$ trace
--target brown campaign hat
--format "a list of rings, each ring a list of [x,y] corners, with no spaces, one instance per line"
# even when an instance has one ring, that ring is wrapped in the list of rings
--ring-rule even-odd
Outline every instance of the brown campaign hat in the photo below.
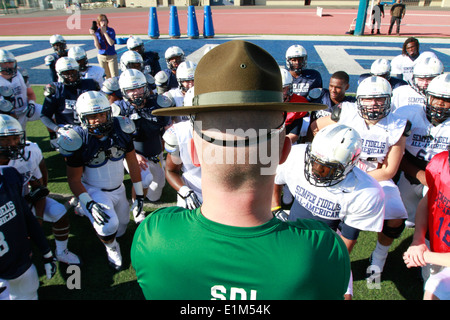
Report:
[[[194,96],[191,106],[174,107],[157,109],[151,112],[155,115],[167,116],[178,115],[187,115],[210,111],[257,110],[274,110],[290,112],[312,111],[325,109],[326,105],[314,103],[287,103],[283,102],[282,82],[280,68],[275,59],[266,51],[260,47],[247,41],[233,40],[217,46],[204,55],[199,62],[195,71]]]

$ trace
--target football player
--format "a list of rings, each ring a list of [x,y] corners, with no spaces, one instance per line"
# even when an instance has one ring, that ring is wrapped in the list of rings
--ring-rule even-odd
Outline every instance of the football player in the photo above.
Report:
[[[160,70],[161,72],[161,67],[159,63],[159,57],[158,53],[154,51],[146,50],[143,42],[141,38],[137,36],[131,36],[127,41],[127,46],[128,50],[136,51],[142,56],[144,63],[144,72],[148,73],[154,77]]]
[[[132,120],[136,130],[133,136],[134,145],[141,173],[143,183],[144,193],[150,201],[154,202],[159,201],[165,184],[165,180],[163,164],[163,149],[161,137],[169,123],[169,118],[165,117],[155,116],[151,114],[153,110],[172,105],[172,103],[166,96],[154,95],[148,86],[147,79],[143,73],[134,69],[129,69],[122,73],[119,79],[119,84],[124,99],[116,102],[120,109],[121,115],[128,117]],[[138,216],[139,211],[133,211],[135,222],[139,223],[145,218],[142,213],[142,217]],[[128,162],[125,162],[126,170],[130,169]]]
[[[158,79],[155,83],[161,87],[165,87],[167,91],[168,90],[178,87],[178,82],[176,76],[176,71],[178,67],[185,59],[185,53],[180,47],[176,46],[170,46],[165,52],[165,57],[167,68],[155,74],[155,80]],[[159,73],[165,72],[165,76]]]
[[[427,193],[418,205],[416,216],[416,223],[413,241],[408,249],[404,254],[404,261],[408,268],[413,267],[422,267],[422,273],[425,283],[423,300],[450,300],[450,247],[448,243],[448,236],[450,224],[449,206],[450,196],[450,151],[445,151],[433,157],[426,168],[426,178],[429,189]],[[424,274],[424,270],[428,268],[432,270],[431,274]],[[450,150],[450,144],[447,149]]]
[[[436,58],[425,58],[417,62],[413,70],[412,80],[410,81],[408,86],[403,86],[393,90],[392,105],[394,109],[415,104],[420,104],[425,106],[425,93],[428,86],[432,79],[443,73],[444,68],[442,62]]]
[[[51,145],[56,147],[57,131],[66,125],[80,125],[79,118],[76,112],[75,105],[78,97],[84,92],[95,90],[96,91],[100,90],[99,84],[94,79],[82,79],[79,70],[79,65],[74,59],[67,57],[62,57],[57,61],[56,66],[57,73],[63,80],[63,82],[54,82],[46,86],[44,90],[45,99],[42,107],[41,120],[48,129],[50,133]]]
[[[398,188],[393,179],[397,172],[404,153],[406,137],[409,133],[410,125],[406,119],[391,112],[391,102],[392,90],[388,81],[384,77],[372,76],[365,79],[359,84],[356,94],[357,103],[342,103],[340,107],[333,111],[332,116],[321,118],[317,121],[320,130],[326,122],[343,124],[350,126],[358,132],[362,139],[361,154],[357,166],[377,180],[383,189],[385,196],[385,213],[383,229],[379,232],[376,247],[371,256],[371,264],[368,270],[368,277],[373,281],[380,278],[384,267],[388,252],[393,240],[401,236],[405,226],[405,221],[408,215],[402,201]]]
[[[402,171],[398,183],[399,189],[408,214],[407,226],[414,226],[415,212],[419,202],[426,191],[427,182],[425,178],[425,170],[426,166],[433,156],[441,152],[445,151],[450,141],[450,74],[442,74],[433,79],[430,83],[427,89],[425,107],[418,104],[399,109],[395,111],[398,115],[407,119],[411,122],[411,133],[406,140],[405,154],[402,160],[400,167]]]
[[[438,58],[432,51],[426,51],[420,54],[419,47],[419,39],[412,37],[408,37],[405,41],[402,48],[402,54],[399,55],[393,58],[391,62],[391,75],[397,78],[410,82],[412,78],[413,69],[415,64],[422,58],[431,57]]]
[[[45,57],[45,65],[49,66],[52,81],[54,82],[58,81],[58,74],[56,68],[56,63],[59,58],[63,57],[67,57],[68,51],[65,39],[59,34],[55,34],[50,37],[49,42],[55,52]]]
[[[345,125],[337,124],[332,124],[319,131],[315,136],[311,144],[304,144],[294,145],[285,163],[278,167],[275,179],[275,186],[272,201],[272,211],[279,219],[293,221],[300,219],[314,219],[322,221],[336,231],[340,229],[341,236],[350,254],[356,242],[361,230],[379,232],[383,229],[385,203],[383,190],[377,181],[356,166],[361,152],[361,138],[357,131]],[[288,215],[281,207],[281,191],[285,183],[294,197],[294,201]],[[346,298],[348,299],[353,295],[351,283]]]
[[[176,76],[178,83],[178,88],[173,88],[163,94],[175,103],[175,106],[183,106],[186,93],[188,90],[194,87],[194,75],[196,67],[196,63],[189,61],[183,61],[178,67],[176,72]],[[188,117],[176,116],[171,118],[173,122],[177,122],[184,121],[188,120]]]
[[[71,190],[78,199],[84,212],[90,220],[99,238],[105,246],[109,264],[114,270],[120,270],[122,266],[122,258],[119,244],[115,239],[125,233],[130,217],[130,208],[124,184],[124,160],[127,162],[131,179],[136,195],[132,210],[137,207],[137,214],[143,214],[144,196],[139,169],[131,135],[135,129],[133,122],[126,117],[113,117],[109,103],[105,95],[96,91],[87,91],[78,98],[76,105],[76,110],[80,120],[81,126],[74,126],[62,131],[58,139],[59,151],[66,159],[68,183]]]
[[[15,116],[19,121],[23,128],[26,130],[26,123],[29,121],[34,121],[39,120],[42,107],[43,106],[34,102],[35,94],[32,88],[27,86],[22,75],[18,70],[16,58],[14,56],[11,52],[0,48],[0,87],[4,87],[0,91],[3,98],[8,100],[12,103],[14,110],[13,112]]]
[[[307,52],[303,46],[299,45],[291,45],[287,50],[285,54],[286,62],[286,66],[293,78],[293,93],[306,97],[307,97],[309,91],[315,88],[322,88],[322,78],[319,72],[315,70],[311,69],[306,69],[307,63]]]
[[[52,229],[55,240],[56,248],[55,254],[58,261],[71,265],[80,265],[80,259],[74,254],[67,249],[70,227],[68,215],[64,205],[47,196],[50,193],[47,187],[48,177],[48,173],[44,158],[38,144],[26,140],[26,134],[18,121],[14,118],[8,115],[0,115],[0,165],[8,165],[16,168],[23,178],[23,196],[27,199],[32,210],[41,225],[44,221],[52,223]]]
[[[47,240],[38,222],[33,215],[28,205],[22,195],[23,182],[23,178],[14,167],[7,166],[0,166],[0,216],[1,220],[0,229],[0,299],[13,300],[38,300],[39,279],[37,270],[32,260],[32,243],[34,243],[43,255],[44,266],[46,275],[48,279],[52,278],[56,271],[53,255]]]
[[[408,85],[408,82],[398,78],[391,76],[391,64],[389,60],[381,58],[382,59],[377,59],[373,62],[371,66],[370,73],[365,73],[361,75],[358,80],[358,85],[366,78],[372,76],[377,76],[382,77],[389,81],[392,89],[393,90],[400,86]]]
[[[201,181],[201,169],[199,165],[193,163],[190,154],[192,134],[192,125],[190,121],[183,121],[174,124],[166,130],[163,136],[165,150],[167,151],[167,155],[165,163],[165,175],[166,179],[171,186],[177,193],[177,206],[189,209],[194,209],[200,206],[202,202]],[[186,93],[183,106],[192,106],[193,88]]]
[[[88,79],[94,79],[99,85],[101,87],[104,81],[106,76],[105,74],[105,70],[101,67],[97,65],[90,65],[88,59],[86,52],[81,46],[76,46],[69,49],[68,56],[78,62],[81,78]]]

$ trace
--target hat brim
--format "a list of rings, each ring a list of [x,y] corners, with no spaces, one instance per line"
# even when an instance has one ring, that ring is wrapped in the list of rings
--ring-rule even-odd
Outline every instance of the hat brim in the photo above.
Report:
[[[263,103],[259,102],[257,103],[227,104],[208,105],[196,106],[185,106],[164,108],[153,110],[151,114],[159,116],[177,116],[188,115],[206,112],[219,111],[242,111],[246,110],[261,111],[274,111],[297,112],[302,112],[315,111],[327,109],[327,106],[323,104],[313,103],[287,103],[277,102]]]

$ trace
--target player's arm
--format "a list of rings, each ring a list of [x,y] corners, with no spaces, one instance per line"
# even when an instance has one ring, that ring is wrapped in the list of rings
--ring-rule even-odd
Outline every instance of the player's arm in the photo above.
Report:
[[[36,101],[36,95],[33,89],[34,88],[29,87],[28,89],[27,87],[27,98],[29,102],[31,100]]]
[[[390,147],[388,152],[380,168],[371,171],[367,173],[379,181],[385,181],[393,178],[396,174],[400,165],[404,153],[406,141],[406,137],[402,136],[396,144]]]
[[[66,166],[67,174],[67,179],[69,187],[74,195],[74,196],[79,197],[81,193],[86,193],[87,191],[81,181],[82,175],[84,170],[83,166],[76,166],[78,167],[70,166]]]
[[[272,195],[272,211],[276,208],[281,208],[281,199],[283,187],[283,185],[274,184],[274,187]]]
[[[417,179],[422,185],[427,186],[427,183],[425,174],[425,170],[423,170],[416,165],[411,162],[408,158],[404,156],[401,161],[400,166],[401,170],[406,174]]]
[[[336,120],[333,120],[332,115],[328,116],[321,117],[311,122],[309,131],[312,135],[312,137],[316,135],[318,131],[329,125],[337,123],[336,122]]]
[[[165,174],[167,182],[177,191],[182,187],[184,186],[184,182],[183,182],[181,173],[182,164],[181,159],[177,156],[171,153],[168,153],[167,155],[165,167]]]
[[[125,158],[129,169],[130,178],[133,184],[133,188],[135,193],[136,198],[132,206],[132,211],[136,206],[138,209],[137,216],[143,211],[144,203],[144,191],[142,183],[141,173],[139,164],[137,159],[135,150],[133,148],[125,154]]]

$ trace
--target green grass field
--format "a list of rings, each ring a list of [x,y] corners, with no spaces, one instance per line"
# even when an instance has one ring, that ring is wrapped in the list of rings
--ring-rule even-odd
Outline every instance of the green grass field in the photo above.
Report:
[[[41,285],[39,291],[39,298],[45,300],[138,300],[144,298],[137,283],[135,273],[131,265],[129,253],[133,236],[136,229],[135,223],[131,221],[125,235],[118,240],[121,246],[124,269],[119,272],[114,272],[108,267],[105,249],[98,239],[89,221],[86,217],[75,216],[72,207],[69,211],[71,222],[71,231],[69,243],[69,249],[81,257],[83,264],[80,269],[81,280],[79,288],[73,285],[73,272],[64,265],[59,263],[57,275],[48,281],[44,272],[42,262],[37,253],[35,261],[40,275]],[[419,268],[407,269],[402,261],[402,255],[411,242],[413,229],[405,229],[401,237],[395,240],[390,251],[379,287],[375,286],[369,287],[365,279],[365,272],[368,265],[368,259],[376,243],[376,234],[372,232],[362,232],[351,255],[354,284],[354,300],[421,300],[423,292]],[[71,193],[67,183],[64,160],[58,153],[50,148],[48,134],[45,127],[40,121],[28,123],[27,127],[28,139],[39,144],[44,155],[49,172],[49,187],[52,197],[63,203],[69,199]],[[162,202],[171,206],[176,201],[176,194],[167,183],[163,193]],[[34,86],[38,104],[43,102],[43,86]],[[50,225],[46,224],[43,228],[54,249],[54,243]],[[125,184],[130,195],[131,182],[127,174]],[[146,203],[146,212],[153,211],[156,207]]]

